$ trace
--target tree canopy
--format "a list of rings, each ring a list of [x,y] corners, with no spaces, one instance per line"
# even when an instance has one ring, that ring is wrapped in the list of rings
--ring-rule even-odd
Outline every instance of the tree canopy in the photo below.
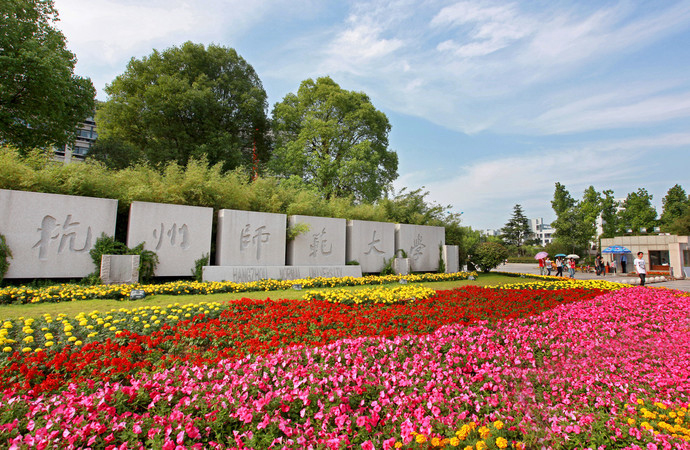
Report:
[[[14,145],[23,150],[52,145],[62,146],[75,138],[78,124],[93,113],[94,107],[95,89],[89,79],[74,75],[76,56],[67,49],[64,35],[52,26],[59,19],[52,0],[12,0],[0,2],[0,92],[0,141]]]
[[[629,193],[626,199],[623,203],[623,209],[618,213],[619,225],[619,232],[624,233],[628,230],[632,230],[632,234],[638,234],[651,231],[656,225],[657,212],[652,203],[653,196],[644,188],[640,188],[635,192]]]
[[[666,195],[662,200],[663,210],[659,220],[664,231],[668,231],[676,220],[684,216],[690,208],[690,198],[680,184],[677,184],[670,188]]]
[[[104,141],[98,153],[102,161],[119,161],[119,165],[140,158],[155,165],[173,161],[185,166],[193,158],[206,158],[210,164],[222,163],[224,171],[252,163],[252,152],[255,145],[260,161],[267,161],[269,155],[267,107],[267,97],[260,80],[253,68],[233,49],[215,45],[207,46],[187,42],[178,47],[172,47],[161,52],[154,50],[152,54],[139,60],[132,58],[125,71],[104,89],[110,98],[98,108],[96,119],[99,129],[99,139]],[[107,153],[133,153],[114,156]]]
[[[599,196],[593,188],[585,190],[586,201],[582,202],[576,201],[562,184],[556,183],[554,198],[551,203],[556,215],[556,219],[552,224],[555,230],[554,235],[555,243],[569,249],[573,252],[582,251],[588,249],[592,240],[595,236],[596,232],[595,226],[591,219],[592,215],[592,210],[597,210],[596,206],[590,203]]]
[[[272,112],[276,145],[270,167],[278,174],[284,176],[298,176],[306,182],[314,185],[328,198],[336,196],[352,196],[358,200],[374,201],[380,198],[393,180],[397,178],[398,157],[396,153],[388,148],[388,134],[391,127],[385,114],[375,109],[367,95],[363,93],[344,90],[328,76],[315,80],[309,79],[302,82],[296,94],[291,93],[275,106]]]

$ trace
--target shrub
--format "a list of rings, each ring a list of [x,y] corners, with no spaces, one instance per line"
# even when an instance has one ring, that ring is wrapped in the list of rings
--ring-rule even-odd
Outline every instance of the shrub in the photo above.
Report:
[[[485,242],[478,245],[472,258],[472,263],[485,273],[498,266],[508,257],[508,251],[502,245],[494,242]]]
[[[203,276],[203,267],[209,265],[210,255],[207,253],[195,261],[194,265],[194,269],[192,270],[192,274],[197,282],[202,282]]]
[[[13,257],[10,249],[6,242],[4,235],[0,234],[0,282],[2,282],[9,268],[10,262],[9,264],[9,259]]]

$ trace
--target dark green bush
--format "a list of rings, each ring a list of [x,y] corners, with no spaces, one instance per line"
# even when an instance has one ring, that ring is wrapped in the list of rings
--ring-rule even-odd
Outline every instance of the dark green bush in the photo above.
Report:
[[[207,253],[195,261],[194,265],[194,269],[192,270],[192,274],[196,281],[203,282],[203,267],[209,265],[210,255],[211,254]]]
[[[485,242],[478,245],[471,259],[473,264],[481,270],[486,273],[499,265],[506,260],[508,253],[507,249],[500,244],[493,242]]]
[[[10,249],[6,242],[4,235],[0,234],[0,282],[2,282],[10,266],[9,259],[13,257]]]

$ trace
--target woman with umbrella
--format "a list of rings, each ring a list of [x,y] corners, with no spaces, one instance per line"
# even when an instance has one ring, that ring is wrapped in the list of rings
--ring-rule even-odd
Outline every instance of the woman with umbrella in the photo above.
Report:
[[[547,252],[541,251],[535,255],[535,259],[537,259],[539,264],[539,267],[540,275],[545,275],[546,272],[545,261],[548,254]]]

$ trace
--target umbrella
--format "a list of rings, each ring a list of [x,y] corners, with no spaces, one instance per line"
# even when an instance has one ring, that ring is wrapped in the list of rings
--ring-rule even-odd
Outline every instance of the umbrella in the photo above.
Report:
[[[631,253],[632,252],[628,249],[622,246],[618,245],[614,245],[608,247],[603,250],[602,249],[602,253],[621,254],[627,253]]]
[[[560,253],[554,256],[558,257],[566,257],[566,255],[561,253]]]
[[[544,258],[548,256],[548,253],[544,251],[540,251],[542,252],[537,253],[534,258],[537,260],[543,259]]]
[[[581,258],[577,255],[575,254],[570,254],[565,257],[570,258],[578,259]]]

